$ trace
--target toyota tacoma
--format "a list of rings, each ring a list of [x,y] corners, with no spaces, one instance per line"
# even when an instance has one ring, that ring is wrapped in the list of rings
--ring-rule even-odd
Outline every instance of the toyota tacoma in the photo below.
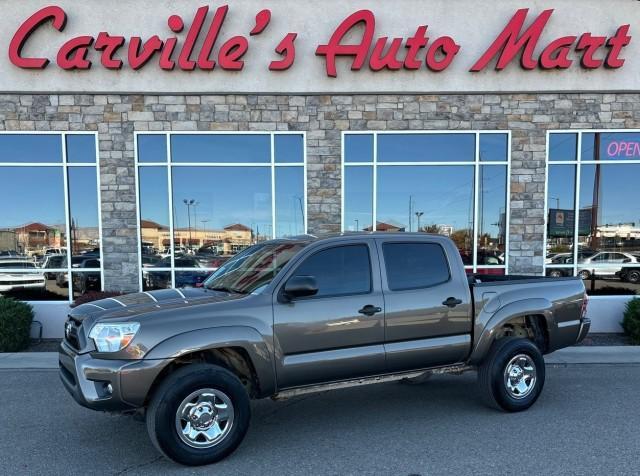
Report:
[[[325,389],[412,378],[438,373],[477,370],[480,391],[488,403],[507,412],[525,411],[538,399],[546,379],[543,355],[583,340],[589,329],[584,285],[580,279],[515,276],[468,276],[455,244],[446,237],[421,233],[378,233],[372,232],[319,237],[307,236],[263,242],[241,252],[212,274],[199,288],[168,289],[114,297],[80,305],[70,312],[59,354],[61,382],[79,404],[95,410],[143,414],[152,443],[164,456],[188,466],[213,463],[232,453],[242,441],[250,424],[250,399],[282,398]]]

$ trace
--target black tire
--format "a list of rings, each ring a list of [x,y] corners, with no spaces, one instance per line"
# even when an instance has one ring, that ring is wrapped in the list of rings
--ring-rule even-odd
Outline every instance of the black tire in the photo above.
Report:
[[[579,277],[583,280],[585,280],[590,279],[591,275],[591,273],[587,270],[582,270],[578,272],[578,277]]]
[[[190,364],[170,374],[156,390],[146,411],[146,423],[150,438],[156,448],[166,457],[180,464],[191,466],[207,465],[221,460],[233,452],[241,443],[248,429],[251,413],[249,396],[239,379],[225,368],[208,364]],[[218,444],[208,448],[195,448],[185,443],[180,436],[176,427],[176,414],[182,403],[190,394],[202,389],[212,389],[224,393],[230,400],[233,406],[234,416],[230,431]]]
[[[559,270],[551,270],[549,273],[549,277],[553,277],[558,278],[563,276],[563,273]]]
[[[543,388],[545,380],[545,365],[543,357],[537,346],[528,339],[509,337],[499,339],[493,343],[488,354],[478,370],[479,387],[486,403],[493,407],[510,412],[516,412],[528,409],[538,398]],[[522,396],[514,397],[507,387],[505,372],[511,360],[519,355],[527,356],[535,371],[535,380],[530,391]]]
[[[635,284],[640,283],[640,271],[638,270],[633,270],[629,272],[628,272],[626,276],[626,280],[630,283]]]

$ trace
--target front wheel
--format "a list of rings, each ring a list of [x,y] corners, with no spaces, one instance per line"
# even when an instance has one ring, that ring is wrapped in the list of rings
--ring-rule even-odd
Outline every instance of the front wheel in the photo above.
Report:
[[[520,338],[503,338],[494,342],[487,356],[478,370],[479,384],[485,400],[493,407],[497,407],[509,412],[514,412],[526,410],[536,401],[542,390],[545,380],[545,366],[543,357],[537,346],[529,340]]]
[[[248,429],[250,418],[250,407],[249,396],[239,379],[225,368],[207,364],[192,364],[178,370],[167,377],[154,394],[146,413],[146,422],[150,438],[158,450],[168,458],[185,465],[194,466],[215,463],[232,453],[242,441]]]

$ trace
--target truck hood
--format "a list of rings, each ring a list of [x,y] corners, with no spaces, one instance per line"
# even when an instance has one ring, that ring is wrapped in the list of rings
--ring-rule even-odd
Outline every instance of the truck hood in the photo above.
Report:
[[[185,288],[181,289],[169,289],[131,294],[98,300],[80,305],[72,310],[69,315],[77,322],[82,322],[86,320],[92,321],[107,319],[125,319],[153,312],[175,308],[183,308],[187,306],[230,301],[245,297],[245,295],[215,291],[199,288]]]

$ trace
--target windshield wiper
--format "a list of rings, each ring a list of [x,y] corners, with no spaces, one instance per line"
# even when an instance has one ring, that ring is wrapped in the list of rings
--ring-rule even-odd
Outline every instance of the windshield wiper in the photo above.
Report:
[[[211,290],[224,292],[238,294],[248,294],[248,292],[247,291],[239,290],[227,287],[221,286],[217,286],[213,287],[207,288]]]

